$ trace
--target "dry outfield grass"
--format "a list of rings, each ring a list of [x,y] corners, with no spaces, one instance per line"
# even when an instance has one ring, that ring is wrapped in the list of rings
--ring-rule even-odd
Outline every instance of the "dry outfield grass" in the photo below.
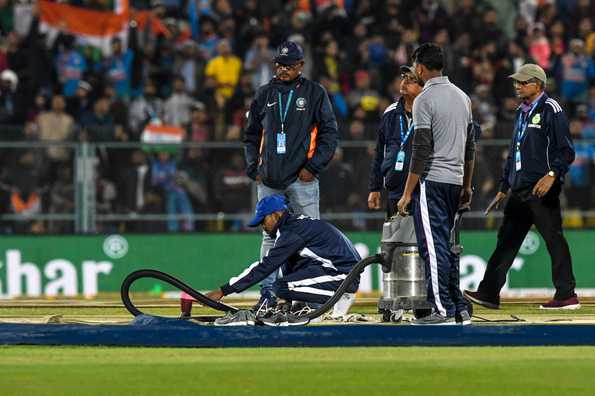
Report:
[[[465,348],[360,348],[198,349],[74,347],[0,347],[0,387],[2,396],[41,395],[159,395],[305,395],[427,395],[545,395],[570,394],[574,396],[592,395],[595,388],[595,347]]]

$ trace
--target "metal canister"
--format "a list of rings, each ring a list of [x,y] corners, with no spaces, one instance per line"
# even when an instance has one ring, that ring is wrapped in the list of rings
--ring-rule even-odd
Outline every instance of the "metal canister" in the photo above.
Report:
[[[383,274],[383,294],[378,303],[379,312],[383,313],[384,321],[394,321],[395,316],[400,318],[403,310],[424,308],[428,305],[426,296],[427,292],[424,265],[423,261],[419,255],[417,244],[413,243],[404,243],[404,240],[411,239],[404,236],[403,230],[401,220],[392,219],[384,223],[381,244],[381,249],[385,258],[382,266]]]
[[[388,274],[386,283],[390,283],[394,284],[394,297],[401,297],[425,299],[426,295],[426,281],[423,261],[419,255],[418,247],[415,245],[403,245],[397,246],[393,254],[393,266],[392,271]]]

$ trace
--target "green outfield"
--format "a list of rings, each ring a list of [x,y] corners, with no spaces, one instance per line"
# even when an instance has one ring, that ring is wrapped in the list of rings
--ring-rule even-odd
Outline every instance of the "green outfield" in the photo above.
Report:
[[[595,388],[595,347],[492,347],[320,348],[198,349],[97,347],[53,347],[12,346],[0,348],[0,395],[237,395],[411,395],[415,394],[448,395],[592,395]],[[59,323],[127,323],[132,318],[115,299],[91,301],[7,301],[0,303],[0,322]],[[483,325],[482,320],[522,320],[531,323],[595,323],[595,304],[587,301],[579,311],[545,312],[539,309],[537,303],[507,303],[498,311],[477,309],[475,323]],[[179,312],[176,301],[143,299],[139,302],[148,313],[173,316]],[[376,318],[373,300],[360,299],[352,311]],[[197,307],[194,314],[211,314],[216,312]]]
[[[445,395],[592,395],[595,388],[595,348],[573,347],[491,348],[398,348],[203,349],[94,348],[77,347],[1,347],[0,352],[0,387],[2,395],[226,395],[405,395],[422,394]]]

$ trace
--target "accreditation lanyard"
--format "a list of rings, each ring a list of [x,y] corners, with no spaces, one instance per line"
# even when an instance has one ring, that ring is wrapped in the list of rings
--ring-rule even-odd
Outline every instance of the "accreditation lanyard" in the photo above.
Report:
[[[526,135],[526,130],[532,114],[536,107],[539,101],[537,100],[531,107],[529,111],[527,112],[525,117],[523,117],[522,111],[517,121],[517,148],[522,142]]]
[[[413,122],[405,133],[405,126],[403,118],[404,118],[402,114],[400,116],[400,131],[401,143],[399,152],[398,152],[395,164],[395,171],[402,171],[404,167],[405,159],[405,152],[404,147],[406,143],[414,128]]]
[[[515,167],[516,171],[520,171],[522,169],[521,154],[520,148],[521,144],[525,138],[529,121],[533,112],[538,104],[539,100],[536,100],[524,117],[522,111],[519,115],[517,122],[516,144],[515,157]]]
[[[282,93],[278,92],[279,111],[279,115],[281,123],[281,132],[277,133],[277,154],[286,154],[286,138],[284,126],[285,122],[292,99],[294,91],[293,89],[289,91],[288,99],[284,110],[283,108]]]
[[[412,122],[411,124],[406,132],[404,132],[405,130],[405,125],[403,119],[403,115],[400,115],[400,125],[401,149],[403,149],[406,143],[414,128],[414,124]]]

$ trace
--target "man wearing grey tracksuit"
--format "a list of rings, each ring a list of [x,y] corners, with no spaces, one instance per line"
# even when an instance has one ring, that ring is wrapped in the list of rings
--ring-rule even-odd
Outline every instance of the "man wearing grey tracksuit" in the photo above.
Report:
[[[458,207],[471,203],[471,181],[474,163],[474,138],[472,122],[471,103],[467,95],[442,75],[443,57],[440,47],[432,44],[423,44],[413,53],[414,67],[417,75],[424,83],[424,88],[413,104],[413,121],[415,125],[412,159],[404,193],[397,205],[399,214],[408,215],[411,203],[420,255],[424,259],[428,284],[428,301],[435,307],[432,314],[413,322],[419,325],[445,325],[456,324],[455,313],[465,311],[467,307],[459,287],[459,275],[456,255],[451,251],[450,237]]]

